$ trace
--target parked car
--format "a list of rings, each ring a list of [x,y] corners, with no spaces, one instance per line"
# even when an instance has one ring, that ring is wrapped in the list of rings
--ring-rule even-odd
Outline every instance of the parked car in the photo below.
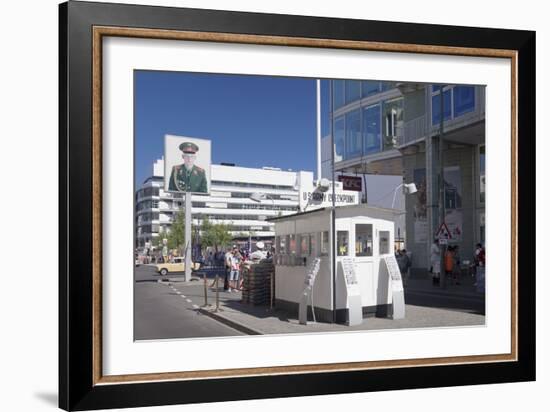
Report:
[[[185,257],[176,257],[173,259],[173,263],[163,263],[155,265],[157,271],[160,275],[165,276],[169,273],[185,272]],[[192,263],[192,270],[197,270],[201,267],[199,262]]]

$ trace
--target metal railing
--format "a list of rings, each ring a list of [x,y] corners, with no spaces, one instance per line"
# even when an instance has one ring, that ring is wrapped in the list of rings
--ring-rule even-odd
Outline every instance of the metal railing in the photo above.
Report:
[[[397,129],[402,129],[397,135],[397,146],[403,146],[422,138],[426,136],[427,132],[426,125],[426,115],[422,115],[412,120],[405,122],[402,128]]]

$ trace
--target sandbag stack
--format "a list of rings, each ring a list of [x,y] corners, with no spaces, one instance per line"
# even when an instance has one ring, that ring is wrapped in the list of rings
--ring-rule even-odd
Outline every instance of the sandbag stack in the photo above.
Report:
[[[271,299],[271,285],[275,290],[274,279],[274,266],[272,262],[261,262],[259,263],[247,263],[243,265],[242,270],[243,280],[242,303],[245,303],[255,305],[270,305]],[[271,283],[271,279],[273,276],[273,286]]]

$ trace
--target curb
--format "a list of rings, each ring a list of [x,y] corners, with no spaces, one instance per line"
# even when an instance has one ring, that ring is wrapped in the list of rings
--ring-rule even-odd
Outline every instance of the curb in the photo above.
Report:
[[[219,314],[203,308],[199,308],[198,312],[222,323],[232,328],[244,333],[248,335],[263,335],[263,333],[257,330],[244,325],[239,322],[229,319]]]
[[[478,294],[453,293],[447,292],[435,291],[419,289],[409,289],[404,291],[405,293],[427,295],[443,297],[456,298],[460,298],[474,300],[483,301],[484,294]]]

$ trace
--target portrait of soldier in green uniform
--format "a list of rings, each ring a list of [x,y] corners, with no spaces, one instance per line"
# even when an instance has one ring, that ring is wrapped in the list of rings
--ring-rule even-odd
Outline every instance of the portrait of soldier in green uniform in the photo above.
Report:
[[[195,143],[189,142],[184,142],[179,145],[179,148],[182,152],[183,164],[173,166],[170,177],[169,184],[169,191],[193,192],[198,193],[208,193],[206,174],[204,169],[194,164],[199,147]]]

